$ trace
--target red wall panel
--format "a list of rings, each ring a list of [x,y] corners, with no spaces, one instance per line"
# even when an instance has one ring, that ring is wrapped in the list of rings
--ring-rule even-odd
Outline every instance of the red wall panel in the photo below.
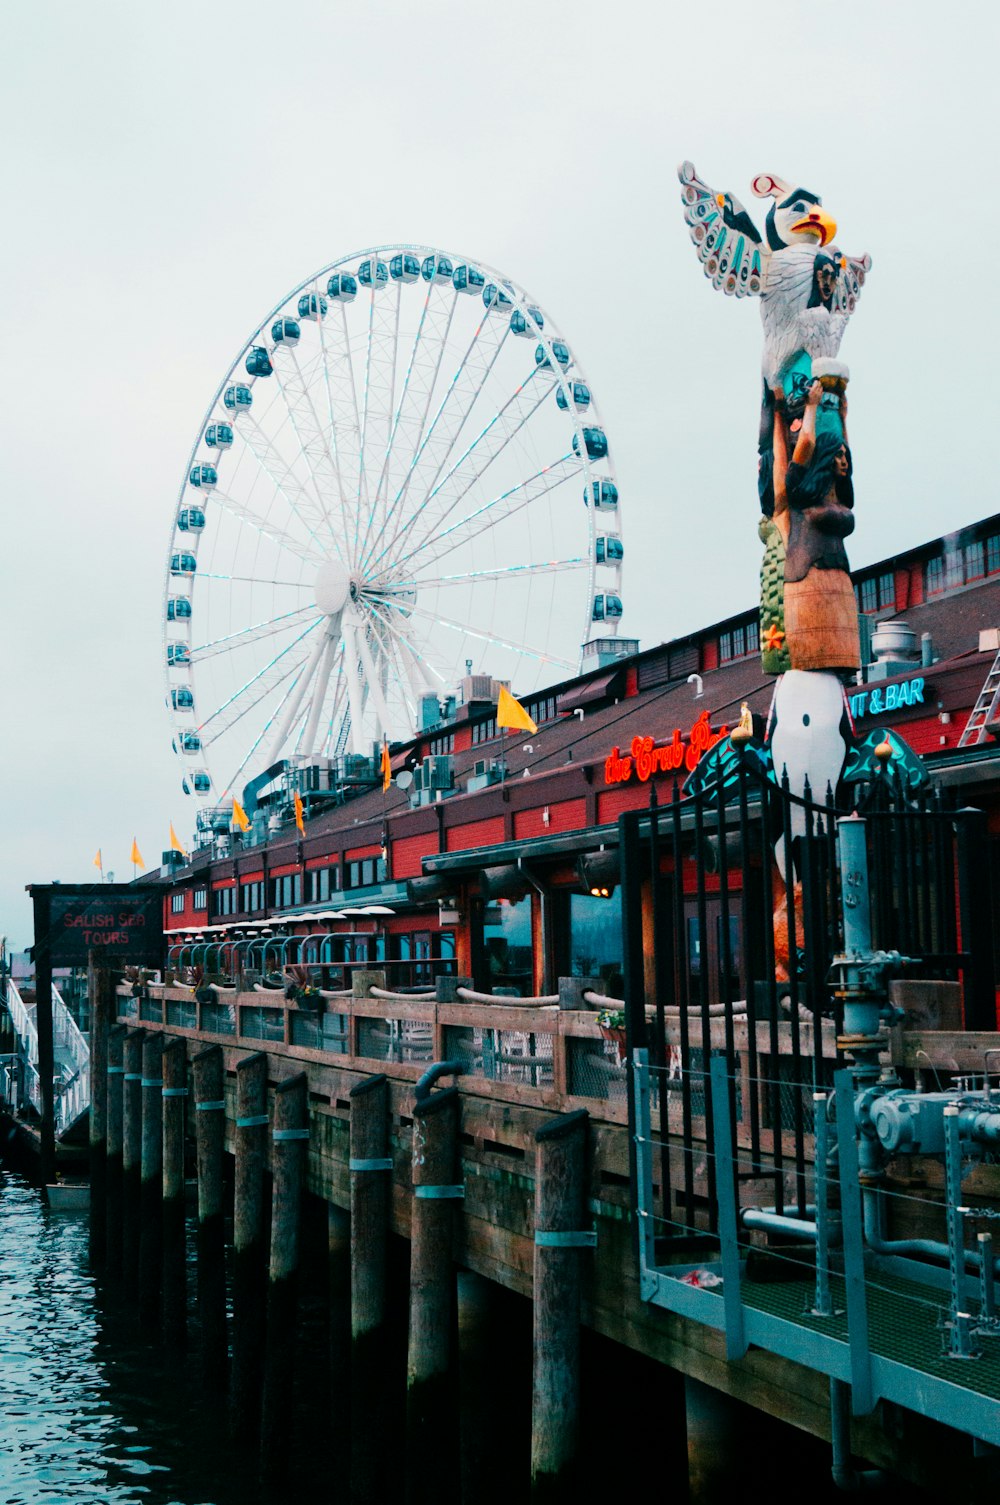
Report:
[[[514,816],[514,836],[518,839],[534,837],[582,828],[586,823],[586,803],[583,798],[558,802],[547,806],[516,812]],[[547,808],[550,819],[545,823],[544,814]]]
[[[446,829],[446,850],[453,851],[486,846],[502,842],[504,838],[504,824],[502,815],[491,818],[472,822]]]
[[[422,875],[422,857],[437,851],[437,836],[433,831],[397,839],[392,842],[392,875],[394,879],[403,879]]]
[[[625,786],[598,794],[598,824],[607,824],[617,819],[620,814],[626,811],[648,807],[649,803],[649,795],[648,786],[641,785]]]

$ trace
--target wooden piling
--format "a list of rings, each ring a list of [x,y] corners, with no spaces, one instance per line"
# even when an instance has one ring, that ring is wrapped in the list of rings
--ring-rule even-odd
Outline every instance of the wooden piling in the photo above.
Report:
[[[163,1337],[169,1347],[179,1349],[184,1346],[186,1326],[186,1273],[184,1184],[185,1156],[185,1104],[188,1093],[186,1045],[184,1039],[171,1039],[165,1047],[162,1058],[162,1287],[161,1313]]]
[[[244,1441],[258,1437],[265,1309],[264,1183],[267,1131],[267,1058],[258,1051],[237,1063],[237,1116],[235,1128],[235,1168],[233,1262],[233,1353],[231,1396],[231,1419],[233,1434]]]
[[[107,1274],[113,1277],[122,1275],[123,1262],[122,1142],[123,1136],[124,1043],[129,1028],[124,1025],[116,1025],[109,1031],[106,1076],[106,1211],[105,1266]]]
[[[327,1432],[329,1449],[341,1460],[350,1459],[351,1439],[351,1401],[353,1382],[351,1367],[351,1224],[349,1212],[331,1202],[327,1202],[327,1278],[329,1401]],[[351,1496],[361,1502],[362,1496]]]
[[[225,1130],[224,1065],[222,1046],[212,1045],[195,1054],[192,1062],[198,1193],[197,1258],[197,1290],[202,1377],[207,1388],[218,1391],[225,1388],[227,1356],[223,1178]]]
[[[372,1505],[383,1498],[386,1451],[377,1430],[367,1419],[385,1413],[386,1347],[386,1260],[391,1169],[389,1153],[388,1080],[382,1073],[360,1081],[350,1091],[350,1408],[353,1419],[350,1434],[350,1497],[360,1505]]]
[[[588,1114],[583,1110],[554,1119],[536,1132],[535,1235],[533,1278],[533,1351],[531,1501],[562,1505],[576,1496],[580,1393],[580,1250],[586,1245],[585,1210],[585,1149]]]
[[[142,1327],[153,1328],[158,1324],[161,1280],[163,1143],[162,1138],[163,1036],[146,1032],[142,1050],[140,1220],[138,1285],[139,1289],[139,1316]]]
[[[128,1031],[124,1041],[122,1169],[122,1272],[127,1287],[134,1290],[138,1280],[139,1254],[141,1156],[142,1136],[142,1053],[146,1032],[142,1030]]]
[[[455,1457],[447,1467],[441,1467],[441,1458],[454,1450],[454,1413],[456,1400],[452,1359],[455,1343],[455,1275],[452,1259],[454,1209],[463,1189],[459,1186],[457,1144],[459,1112],[458,1089],[452,1087],[433,1093],[414,1104],[413,1115],[412,1171],[414,1194],[411,1216],[410,1304],[407,1385],[407,1505],[429,1505],[458,1499],[459,1471]]]
[[[89,1166],[90,1188],[89,1231],[89,1252],[91,1262],[96,1269],[103,1269],[107,1261],[107,1096],[108,1040],[113,1016],[114,980],[110,970],[99,965],[95,953],[91,950],[88,960],[88,996],[90,1007],[89,1049],[90,1053]]]
[[[307,1164],[308,1118],[308,1082],[303,1071],[275,1087],[271,1159],[272,1173],[272,1210],[261,1431],[261,1465],[266,1478],[280,1477],[288,1462],[293,1413],[299,1258],[301,1238],[301,1204]]]

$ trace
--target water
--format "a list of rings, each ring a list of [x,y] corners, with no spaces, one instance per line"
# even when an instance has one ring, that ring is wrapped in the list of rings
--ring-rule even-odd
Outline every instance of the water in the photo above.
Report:
[[[173,1358],[138,1336],[132,1314],[117,1291],[102,1288],[88,1269],[86,1216],[53,1213],[43,1205],[38,1190],[12,1172],[0,1168],[0,1505],[237,1505],[319,1498],[322,1475],[328,1471],[307,1447],[284,1487],[265,1492],[253,1457],[240,1454],[225,1442],[225,1402],[205,1395],[199,1387],[194,1359]],[[300,1423],[312,1430],[325,1391],[315,1383],[310,1345],[321,1341],[315,1314],[307,1308],[302,1337],[304,1366],[314,1377],[304,1388]]]

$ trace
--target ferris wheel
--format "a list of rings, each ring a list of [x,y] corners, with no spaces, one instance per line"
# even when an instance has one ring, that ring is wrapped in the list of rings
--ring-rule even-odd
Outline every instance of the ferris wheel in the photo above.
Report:
[[[476,673],[510,681],[519,695],[578,671],[582,642],[617,631],[622,611],[620,506],[609,440],[578,358],[545,312],[520,286],[483,264],[426,247],[391,244],[344,257],[300,284],[269,313],[223,377],[198,430],[175,507],[166,575],[163,650],[175,749],[183,760],[185,791],[216,804],[282,758],[301,765],[346,753],[368,754],[381,738],[400,740],[436,719],[432,699],[445,700],[471,661]]]

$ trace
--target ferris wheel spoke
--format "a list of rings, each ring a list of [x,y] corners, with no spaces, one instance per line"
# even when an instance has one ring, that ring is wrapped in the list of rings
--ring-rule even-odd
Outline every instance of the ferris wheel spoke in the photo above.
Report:
[[[431,544],[414,548],[393,560],[393,569],[397,570],[415,556],[421,556],[425,565],[433,564],[454,550],[504,521],[582,472],[583,466],[576,456],[570,453],[532,475],[527,480],[507,489],[462,518],[437,532]]]
[[[343,346],[341,350],[329,335],[335,324],[328,325],[324,318],[317,319],[329,419],[329,427],[341,481],[340,506],[345,540],[351,531],[346,508],[358,489],[361,464],[360,422],[345,310],[342,302],[339,306],[339,325],[343,338]],[[317,288],[316,297],[321,296]]]
[[[366,613],[367,626],[372,636],[377,642],[382,659],[387,666],[391,663],[394,669],[397,693],[403,702],[407,713],[409,726],[416,725],[416,699],[409,701],[404,692],[404,678],[406,674],[406,666],[397,650],[396,638],[378,612],[370,608]]]
[[[499,635],[485,631],[470,624],[446,617],[439,613],[433,613],[417,606],[413,606],[407,609],[417,617],[504,649],[541,662],[570,670],[576,668],[572,662],[561,657]]]
[[[343,481],[336,452],[331,444],[330,432],[320,421],[309,384],[304,375],[298,359],[297,350],[293,349],[290,353],[301,393],[300,403],[304,405],[307,421],[303,421],[302,428],[309,430],[307,452],[332,490],[333,499],[338,505],[344,491]],[[337,519],[336,528],[329,509],[325,507],[331,538],[346,556],[346,541],[342,514],[335,505],[334,514]],[[300,440],[305,436],[300,433]]]
[[[589,569],[589,560],[579,556],[572,558],[528,565],[515,565],[441,576],[434,578],[414,577],[413,585],[423,588],[442,588],[461,585],[468,586],[488,581],[515,581],[519,579],[543,575],[557,575],[570,570]]]
[[[268,519],[254,511],[250,506],[236,498],[216,488],[211,494],[213,502],[217,502],[228,512],[247,527],[266,537],[281,549],[309,562],[316,562],[321,556],[318,549],[310,549],[291,537]]]
[[[241,437],[244,445],[285,503],[313,541],[320,556],[325,556],[328,551],[316,530],[322,526],[322,514],[316,512],[312,498],[307,493],[292,468],[276,448],[262,427],[250,414],[242,416],[236,431]]]
[[[280,714],[289,697],[294,691],[297,681],[293,679],[284,692],[275,709],[266,720],[262,729],[237,769],[230,779],[223,794],[235,790],[238,786],[238,781],[264,741],[274,722]]]
[[[377,516],[380,527],[384,529],[388,512],[388,493],[392,485],[393,461],[399,451],[408,453],[403,467],[408,466],[420,443],[446,348],[458,296],[452,289],[445,311],[436,307],[445,295],[439,283],[430,281],[406,366],[400,398],[394,414],[375,495],[377,505],[371,509],[358,554],[361,559],[366,555]]]
[[[420,647],[403,628],[403,617],[398,609],[394,609],[386,602],[369,599],[368,605],[378,616],[384,627],[393,637],[411,668],[428,692],[434,689],[432,676],[444,687],[448,682],[446,675],[423,654]]]
[[[309,418],[315,411],[309,398],[296,384],[283,380],[279,362],[272,358],[272,369],[279,393],[284,403],[311,489],[327,532],[333,537],[334,532],[327,499],[317,477],[322,476],[328,487],[332,483],[335,495],[339,498],[339,488],[335,474],[332,478],[326,471],[322,441],[310,427]]]
[[[364,673],[369,696],[374,706],[380,732],[385,736],[389,734],[391,720],[382,687],[381,676],[376,666],[371,650],[368,623],[356,627],[355,636],[359,657]]]
[[[200,725],[199,729],[203,734],[208,726],[214,726],[211,741],[216,740],[249,710],[259,702],[290,674],[304,667],[306,659],[287,667],[280,673],[278,666],[321,624],[317,621],[311,624],[238,689]],[[235,707],[256,689],[260,692],[237,712]]]
[[[377,277],[373,276],[369,304],[361,422],[361,465],[365,474],[374,480],[368,487],[369,518],[379,512],[382,465],[387,451],[395,398],[396,367],[402,282],[394,282],[391,293],[388,287],[379,288]],[[354,563],[360,558],[361,516],[361,498],[359,490],[354,543]]]
[[[339,657],[336,668],[336,675],[330,700],[330,710],[327,719],[327,726],[323,741],[327,756],[332,756],[335,732],[339,735],[339,731],[342,724],[341,716],[344,711],[344,700],[346,693],[346,683],[344,671],[343,643],[341,641]]]
[[[492,417],[427,497],[420,513],[422,529],[415,534],[416,547],[436,532],[498,457],[525,427],[555,388],[555,380],[532,381],[541,374],[537,368]]]
[[[426,482],[421,478],[417,488],[426,493],[435,485],[501,352],[509,330],[508,322],[501,325],[484,314],[478,324],[432,421],[420,442],[397,494],[387,512],[383,526],[383,534],[426,463],[434,468]],[[396,523],[396,538],[407,523],[405,513]],[[363,566],[371,563],[370,556],[361,562]]]
[[[191,648],[192,663],[221,653],[225,653],[286,630],[301,620],[306,613],[315,611],[315,606],[305,606],[275,617]],[[316,624],[321,619],[316,617]]]
[[[269,587],[273,586],[312,592],[314,588],[313,583],[302,581],[282,581],[262,576],[233,575],[216,572],[199,572],[196,578],[200,580],[210,580],[231,583],[243,583]]]

